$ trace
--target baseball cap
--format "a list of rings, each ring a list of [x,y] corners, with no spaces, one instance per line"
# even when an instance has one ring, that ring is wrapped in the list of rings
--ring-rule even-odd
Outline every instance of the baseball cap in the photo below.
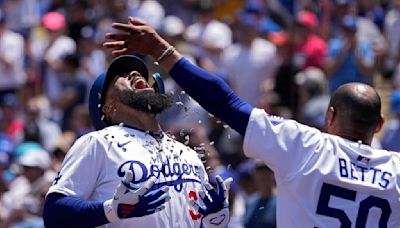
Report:
[[[148,80],[148,68],[142,60],[136,56],[132,55],[124,55],[114,59],[111,63],[108,69],[105,73],[100,74],[94,82],[91,88],[89,95],[89,111],[92,123],[96,130],[100,130],[107,126],[102,120],[102,114],[101,107],[104,102],[105,96],[108,86],[115,76],[120,75],[124,73],[128,73],[134,70],[138,71],[140,74]]]
[[[65,19],[64,15],[58,12],[49,12],[45,14],[42,19],[42,23],[44,27],[52,31],[57,31],[63,29],[65,26]]]
[[[301,25],[310,29],[311,29],[315,28],[318,24],[318,20],[316,16],[313,12],[309,11],[302,11],[298,13],[296,17],[296,23],[300,24]]]
[[[400,113],[400,90],[397,90],[393,92],[390,98],[391,110],[391,112],[396,113]]]
[[[51,161],[48,152],[41,148],[35,148],[37,149],[32,149],[23,154],[18,160],[18,164],[29,167],[35,167],[40,168],[44,170],[48,169],[50,166]]]

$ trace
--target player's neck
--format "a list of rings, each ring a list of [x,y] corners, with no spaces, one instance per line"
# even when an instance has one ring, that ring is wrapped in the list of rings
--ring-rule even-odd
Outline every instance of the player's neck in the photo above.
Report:
[[[343,138],[347,139],[351,141],[357,142],[361,142],[362,144],[371,145],[372,139],[372,137],[369,137],[365,135],[356,135],[353,133],[345,132],[341,132],[337,135]]]
[[[122,124],[130,126],[145,131],[157,132],[161,131],[161,128],[156,118],[155,119],[155,114],[136,111],[132,109],[132,111],[122,113],[114,120],[114,124]]]

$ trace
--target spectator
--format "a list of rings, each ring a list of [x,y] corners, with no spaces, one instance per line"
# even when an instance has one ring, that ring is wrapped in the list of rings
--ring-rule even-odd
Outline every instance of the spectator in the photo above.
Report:
[[[392,94],[390,98],[390,102],[391,112],[393,114],[393,118],[389,121],[386,124],[383,132],[382,139],[382,148],[388,150],[400,152],[400,98],[400,90],[395,90]]]
[[[299,91],[300,107],[299,113],[300,117],[299,120],[303,123],[316,128],[323,130],[325,115],[327,109],[329,105],[330,98],[328,90],[328,83],[325,75],[323,71],[314,67],[310,67],[306,69],[297,73],[295,77],[295,81],[298,86]]]
[[[372,78],[374,58],[373,48],[372,44],[365,41],[360,41],[356,39],[357,25],[358,21],[356,17],[348,15],[349,16],[343,17],[342,26],[343,35],[340,37],[335,37],[329,41],[329,55],[325,67],[329,81],[329,88],[331,93],[337,89],[340,86],[346,83],[353,82],[360,82],[370,84],[372,84]]]
[[[85,82],[88,89],[97,76],[102,72],[106,65],[106,56],[104,52],[100,49],[96,40],[96,28],[93,26],[84,26],[80,31],[80,38],[78,41],[78,53],[80,56],[81,72],[80,76]],[[89,90],[86,95],[86,98],[88,98]]]
[[[325,41],[321,38],[313,33],[316,28],[318,24],[318,20],[315,14],[309,11],[301,11],[296,17],[295,23],[294,42],[295,47],[293,59],[295,66],[299,69],[304,69],[311,66],[318,67],[322,67],[324,59],[326,55],[327,51],[327,47]]]
[[[196,47],[197,51],[196,57],[200,60],[199,65],[206,68],[206,69],[219,74],[220,76],[225,77],[225,73],[221,66],[220,55],[224,49],[228,47],[232,42],[232,34],[231,30],[228,25],[225,24],[216,19],[214,13],[214,8],[212,5],[204,4],[199,3],[198,12],[198,22],[194,23],[189,26],[184,34],[184,38],[191,43]]]
[[[237,94],[246,101],[253,105],[257,105],[260,94],[260,89],[261,82],[268,80],[272,88],[275,78],[275,74],[279,64],[277,60],[277,51],[275,45],[268,41],[259,37],[257,31],[259,24],[257,19],[252,15],[243,15],[240,20],[239,31],[240,36],[238,42],[225,49],[222,56],[223,63],[228,75],[227,80]]]
[[[53,172],[49,171],[50,165],[50,158],[47,151],[43,150],[40,146],[33,145],[25,147],[21,155],[17,160],[21,170],[21,174],[10,183],[10,190],[1,196],[1,200],[4,204],[6,211],[6,218],[3,224],[6,228],[9,225],[17,225],[26,222],[30,223],[29,227],[43,227],[43,222],[41,218],[41,211],[39,197],[42,197],[43,189],[44,188],[49,186],[55,176]]]
[[[274,191],[275,186],[274,179],[274,175],[272,171],[262,162],[256,162],[256,166],[252,175],[254,180],[257,191],[256,199],[254,201],[250,201],[246,203],[246,211],[244,219],[244,226],[247,228],[272,228],[276,227],[276,197]]]
[[[397,1],[393,1],[393,6],[386,15],[385,20],[384,31],[387,38],[388,46],[388,52],[385,61],[383,76],[386,78],[392,78],[393,73],[394,73],[399,62],[400,38],[400,33],[398,32],[400,29],[400,1],[396,0]],[[400,85],[395,79],[396,88]],[[399,78],[396,75],[395,78]],[[398,72],[395,73],[398,75]]]
[[[48,35],[48,42],[45,42],[44,49],[42,50],[35,50],[37,57],[44,56],[44,65],[45,65],[43,74],[44,76],[44,86],[45,92],[47,96],[50,100],[52,105],[54,105],[54,102],[59,99],[62,91],[61,86],[61,81],[62,61],[64,56],[68,54],[74,53],[76,49],[76,45],[73,39],[65,35],[65,17],[61,13],[55,12],[50,12],[43,15],[42,22],[43,26],[47,29]],[[54,112],[54,118],[59,120],[60,116],[55,113]],[[39,46],[41,45],[35,44],[33,46]]]
[[[274,92],[278,95],[279,99],[279,105],[289,108],[295,119],[297,115],[298,96],[297,89],[294,79],[295,74],[298,70],[294,64],[292,60],[293,53],[292,46],[292,42],[289,38],[288,34],[284,32],[280,32],[276,33],[270,33],[268,38],[271,42],[277,46],[278,57],[281,63],[278,69],[275,77]]]
[[[5,15],[3,11],[0,11],[0,96],[9,93],[16,93],[20,86],[24,84],[26,80],[26,75],[24,71],[23,65],[24,49],[24,40],[22,36],[12,31],[8,28]]]
[[[67,130],[72,113],[75,107],[81,104],[85,101],[86,90],[86,85],[84,81],[79,77],[80,69],[80,61],[79,57],[75,54],[66,55],[63,59],[62,66],[61,68],[63,72],[61,76],[61,89],[59,98],[55,102],[55,107],[60,110],[63,114],[61,121],[61,130]]]
[[[54,143],[61,134],[61,130],[59,125],[55,122],[49,119],[50,105],[48,100],[45,96],[41,95],[42,96],[37,96],[29,98],[27,102],[25,120],[28,126],[29,125],[37,126],[40,139],[39,143],[40,142],[47,151],[52,151],[54,148]]]

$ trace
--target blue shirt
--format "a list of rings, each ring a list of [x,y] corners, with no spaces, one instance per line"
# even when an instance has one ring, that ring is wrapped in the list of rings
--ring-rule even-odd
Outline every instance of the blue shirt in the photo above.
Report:
[[[331,94],[339,87],[344,84],[352,82],[359,82],[369,84],[371,84],[371,78],[367,75],[363,74],[357,65],[356,58],[353,51],[349,51],[343,62],[334,73],[330,76],[329,81],[329,87]],[[359,41],[356,47],[364,61],[373,64],[374,59],[373,46],[368,42]],[[328,45],[329,51],[329,58],[337,58],[345,44],[343,38],[335,38],[330,40]]]

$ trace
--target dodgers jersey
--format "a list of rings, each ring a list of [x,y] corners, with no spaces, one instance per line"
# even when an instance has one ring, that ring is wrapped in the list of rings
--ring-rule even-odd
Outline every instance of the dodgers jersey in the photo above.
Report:
[[[374,149],[367,145],[355,142],[336,136],[323,133],[316,129],[298,123],[292,120],[284,120],[278,117],[269,116],[264,110],[253,108],[245,134],[244,145],[244,151],[247,156],[263,160],[274,172],[277,184],[277,227],[372,227],[400,227],[400,153]]]
[[[208,179],[202,162],[195,151],[174,140],[164,133],[158,137],[154,137],[150,134],[131,128],[120,126],[111,126],[102,130],[89,133],[78,139],[72,147],[65,158],[58,176],[51,187],[48,194],[54,192],[61,193],[68,196],[73,196],[92,201],[104,201],[112,198],[117,186],[128,170],[133,172],[132,184],[139,184],[144,182],[152,175],[158,177],[152,190],[165,186],[170,186],[169,193],[172,199],[165,204],[165,209],[154,214],[136,218],[122,219],[116,222],[104,225],[109,227],[200,227],[201,216],[192,211],[189,205],[189,199],[199,200],[197,192],[203,188],[204,184]]]

